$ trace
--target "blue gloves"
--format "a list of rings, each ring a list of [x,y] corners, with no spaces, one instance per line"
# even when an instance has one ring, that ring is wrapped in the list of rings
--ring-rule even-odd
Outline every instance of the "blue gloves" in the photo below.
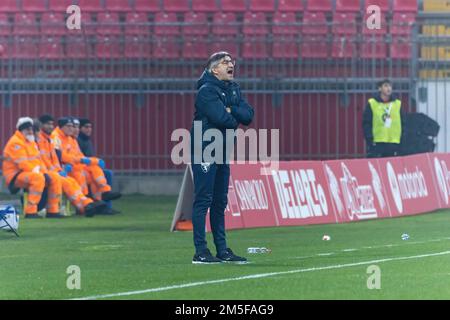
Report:
[[[99,159],[98,164],[101,169],[104,169],[105,167],[105,163],[103,159]]]
[[[63,166],[63,170],[67,173],[73,172],[72,171],[73,168],[71,164],[67,164]]]
[[[91,163],[91,159],[85,157],[81,159],[81,163],[83,164],[90,165]]]
[[[62,177],[67,177],[67,173],[64,171],[59,171],[59,175]]]

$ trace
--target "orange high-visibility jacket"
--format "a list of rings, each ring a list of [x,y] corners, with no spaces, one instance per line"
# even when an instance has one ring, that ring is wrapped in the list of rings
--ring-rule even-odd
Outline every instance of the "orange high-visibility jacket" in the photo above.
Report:
[[[37,143],[28,141],[20,131],[16,131],[14,135],[10,138],[5,147],[3,153],[4,159],[2,165],[3,174],[8,185],[14,176],[21,171],[26,172],[32,172],[38,165],[40,168],[40,173],[48,173],[44,162],[41,159]]]
[[[62,169],[54,147],[52,144],[51,139],[49,135],[42,131],[39,133],[38,144],[40,150],[41,158],[44,163],[49,171],[60,172]]]
[[[81,163],[81,159],[85,157],[80,150],[78,146],[77,141],[72,137],[65,135],[63,131],[58,127],[53,130],[51,136],[51,140],[53,145],[55,149],[61,150],[61,159],[63,163],[68,164],[77,165]]]

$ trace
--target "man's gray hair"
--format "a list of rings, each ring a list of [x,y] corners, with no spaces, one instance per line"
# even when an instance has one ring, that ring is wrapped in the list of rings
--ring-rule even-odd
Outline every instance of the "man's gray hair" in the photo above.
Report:
[[[213,53],[208,60],[205,69],[209,72],[211,72],[213,68],[215,68],[220,62],[223,58],[228,57],[232,58],[231,54],[225,51],[221,51],[219,52]]]

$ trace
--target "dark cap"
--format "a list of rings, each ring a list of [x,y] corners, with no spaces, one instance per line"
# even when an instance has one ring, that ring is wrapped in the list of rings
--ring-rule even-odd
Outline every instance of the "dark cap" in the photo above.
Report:
[[[88,124],[92,124],[92,123],[89,119],[85,118],[80,118],[80,127],[82,127]]]
[[[60,128],[63,127],[68,124],[72,124],[73,125],[74,123],[72,118],[68,117],[64,117],[59,119],[58,120],[58,125]]]

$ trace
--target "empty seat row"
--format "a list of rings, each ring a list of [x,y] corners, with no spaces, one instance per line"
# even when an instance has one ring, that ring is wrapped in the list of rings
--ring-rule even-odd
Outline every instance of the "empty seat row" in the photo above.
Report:
[[[168,59],[172,58],[199,59],[204,59],[214,52],[224,50],[229,51],[234,55],[249,59],[256,58],[262,59],[273,58],[353,58],[359,57],[366,58],[384,59],[389,56],[396,59],[406,59],[411,57],[411,42],[402,37],[394,37],[390,46],[384,37],[376,36],[368,36],[360,43],[354,38],[335,35],[331,40],[323,36],[307,36],[300,39],[294,36],[287,36],[279,37],[272,42],[268,42],[262,37],[255,37],[245,36],[241,41],[237,41],[235,37],[225,36],[206,41],[203,37],[194,37],[156,36],[149,41],[149,39],[138,35],[125,37],[99,36],[87,39],[83,37],[76,36],[60,37],[43,37],[37,41],[34,37],[17,37],[13,39],[0,38],[0,42],[6,50],[2,58],[53,59],[78,58],[155,58]]]
[[[67,7],[72,4],[76,4],[80,6],[83,11],[90,11],[99,12],[105,10],[123,12],[135,11],[154,12],[160,11],[175,12],[186,12],[192,10],[196,12],[215,12],[220,10],[230,12],[243,12],[247,10],[261,12],[285,11],[296,12],[305,10],[310,11],[317,11],[321,12],[332,11],[333,7],[333,0],[223,0],[1,0],[0,5],[0,12],[11,12],[24,11],[35,12],[54,11],[65,12]],[[390,10],[389,0],[336,0],[336,11],[353,12],[357,12],[370,5],[378,5],[383,10]],[[417,0],[393,0],[392,10],[395,12],[417,12]]]
[[[124,23],[119,18],[119,14],[112,12],[100,12],[94,21],[86,15],[80,32],[88,34],[109,34],[114,35],[123,34],[150,34],[150,29],[157,34],[176,35],[180,34],[191,35],[206,35],[210,33],[217,35],[231,35],[240,33],[240,25],[234,13],[214,13],[211,30],[207,17],[204,13],[189,12],[185,14],[182,24],[175,13],[157,13],[152,23],[150,23],[146,14],[138,13],[127,13]],[[284,12],[276,12],[273,16],[272,22],[268,23],[265,13],[252,13],[248,12],[244,15],[242,33],[247,34],[258,34],[263,35],[272,33],[277,34],[327,34],[329,29],[326,17],[322,12],[313,13],[305,11],[301,24],[294,13]],[[14,24],[10,24],[6,14],[0,14],[0,34],[8,34],[12,32],[19,35],[38,34],[65,35],[68,31],[63,14],[57,13],[43,13],[39,25],[34,14],[26,13],[17,13],[14,17]],[[372,30],[365,27],[360,30],[354,13],[334,13],[331,25],[331,32],[337,34],[356,34],[360,32],[364,34],[384,34],[388,32],[388,22],[384,20],[381,29]],[[416,18],[415,14],[409,13],[395,13],[392,20],[390,30],[391,34],[410,34]]]

